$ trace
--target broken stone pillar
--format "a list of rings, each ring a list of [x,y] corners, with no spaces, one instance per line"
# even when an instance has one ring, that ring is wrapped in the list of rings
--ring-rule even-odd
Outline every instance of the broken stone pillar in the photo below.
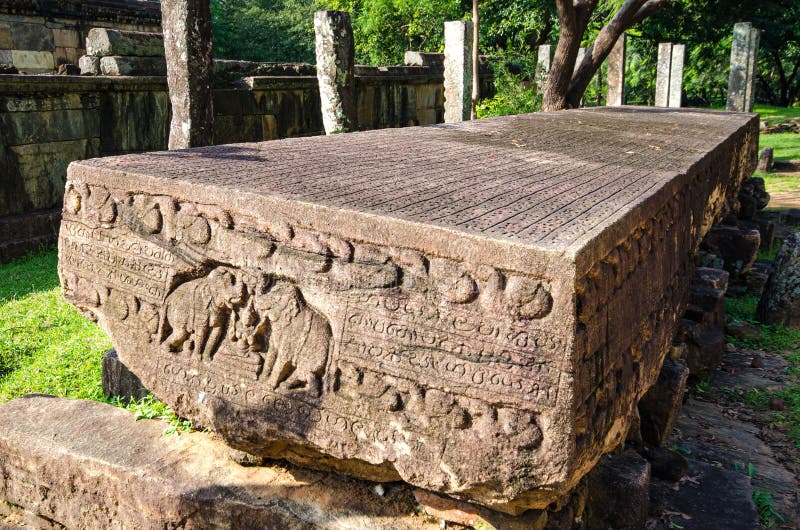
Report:
[[[771,172],[773,168],[774,151],[772,147],[765,147],[761,152],[759,158],[757,169],[760,172]]]
[[[775,260],[774,270],[767,283],[758,306],[757,315],[761,322],[779,324],[794,329],[800,329],[800,233],[793,233],[785,238]]]
[[[643,440],[650,445],[662,447],[667,443],[675,421],[681,408],[689,374],[687,367],[680,361],[667,357],[664,362],[656,382],[639,402],[638,408],[641,422],[640,427]]]
[[[537,58],[536,77],[536,81],[539,92],[543,92],[551,66],[552,54],[552,46],[548,44],[538,46]]]
[[[607,90],[606,104],[609,106],[620,106],[625,105],[625,75],[626,53],[626,34],[623,33],[618,40],[608,57]]]
[[[319,86],[323,124],[327,134],[351,131],[357,129],[357,113],[355,93],[354,58],[354,39],[349,13],[340,11],[316,11],[314,20],[317,75]]]
[[[469,120],[471,112],[472,82],[472,54],[473,46],[472,21],[450,21],[445,23],[445,32],[444,92],[445,102],[444,119],[445,123],[454,123]]]
[[[543,508],[569,494],[602,455],[624,442],[637,403],[657,378],[691,282],[693,253],[728,198],[734,199],[741,177],[756,166],[758,117],[723,112],[667,113],[644,109],[628,114],[603,108],[516,116],[439,127],[407,128],[237,146],[235,158],[226,146],[189,151],[139,154],[79,161],[70,165],[59,242],[59,270],[66,299],[98,322],[110,335],[122,362],[178,414],[217,433],[231,448],[377,481],[398,481],[514,515]],[[405,152],[401,169],[387,152]],[[575,130],[602,130],[603,135],[574,135]],[[615,161],[624,142],[625,160]]]
[[[751,22],[736,23],[734,27],[731,56],[727,103],[727,110],[738,112],[751,112],[753,108],[755,83],[759,40],[759,30],[753,28]]]
[[[210,145],[213,141],[213,119],[211,78],[212,74],[212,33],[209,0],[161,0],[163,36],[167,68],[167,76],[172,114],[169,139],[169,149],[182,149]]]
[[[660,43],[658,47],[657,72],[655,102],[655,107],[667,107],[669,102],[670,75],[671,69],[672,53],[673,43]]]
[[[685,45],[681,44],[676,44],[672,46],[671,56],[670,79],[669,89],[668,106],[672,108],[680,108],[682,104],[682,85],[684,68],[685,52]]]

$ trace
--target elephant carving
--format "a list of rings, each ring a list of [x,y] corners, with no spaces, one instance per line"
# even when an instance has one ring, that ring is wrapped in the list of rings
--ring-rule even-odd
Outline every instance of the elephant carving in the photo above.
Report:
[[[175,353],[183,351],[202,359],[211,360],[227,330],[232,313],[243,302],[246,291],[243,283],[231,272],[221,267],[213,270],[205,277],[187,282],[177,287],[166,299],[160,328],[163,346],[169,351]]]
[[[265,356],[264,370],[269,376],[269,380],[274,388],[283,388],[289,390],[303,390],[310,395],[319,396],[322,391],[322,378],[325,372],[332,338],[332,333],[327,319],[306,304],[297,288],[292,284],[284,280],[277,280],[265,291],[255,296],[254,305],[257,312],[267,317],[270,327],[269,346]]]

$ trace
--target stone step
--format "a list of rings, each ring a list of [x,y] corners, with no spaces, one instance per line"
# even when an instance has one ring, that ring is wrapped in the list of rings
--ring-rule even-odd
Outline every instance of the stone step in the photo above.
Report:
[[[651,487],[651,524],[648,528],[671,530],[677,528],[692,530],[724,529],[729,530],[756,530],[761,528],[758,513],[753,502],[753,492],[749,477],[695,460],[689,460],[688,472],[684,478],[677,484],[652,478]]]
[[[165,423],[153,420],[134,421],[132,413],[101,403],[35,395],[13,400],[0,408],[0,527],[38,529],[65,528],[136,528],[141,530],[171,528],[387,529],[432,530],[440,528],[437,520],[417,514],[417,502],[407,485],[387,485],[377,492],[374,484],[276,464],[260,467],[244,467],[231,460],[230,449],[209,433],[164,434]]]

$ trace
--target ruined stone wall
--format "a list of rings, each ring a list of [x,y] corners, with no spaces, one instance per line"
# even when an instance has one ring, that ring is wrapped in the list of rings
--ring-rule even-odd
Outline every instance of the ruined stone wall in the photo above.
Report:
[[[4,176],[0,188],[0,262],[23,252],[26,247],[16,240],[21,227],[32,226],[29,218],[12,216],[28,215],[32,212],[47,212],[61,203],[67,166],[71,161],[116,154],[167,149],[170,111],[166,80],[162,77],[97,77],[0,75],[0,170]],[[297,75],[276,75],[246,78],[244,83],[235,88],[217,88],[214,98],[215,120],[215,143],[221,144],[323,134],[317,78],[302,71]],[[440,71],[423,67],[360,67],[356,75],[360,127],[367,129],[441,123],[443,116],[443,79]],[[40,243],[49,239],[38,229],[23,237]],[[43,228],[53,240],[52,215],[48,213]],[[491,88],[491,78],[486,78],[487,90]]]
[[[61,64],[77,64],[79,57],[85,53],[85,37],[92,27],[105,27],[141,31],[160,32],[160,5],[156,2],[129,0],[92,0],[88,1],[66,0],[8,0],[0,3],[0,63],[14,65],[20,72],[37,73],[53,71]]]

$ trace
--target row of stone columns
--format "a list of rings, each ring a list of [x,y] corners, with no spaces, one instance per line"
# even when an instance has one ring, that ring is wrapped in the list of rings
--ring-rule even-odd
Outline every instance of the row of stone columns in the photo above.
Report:
[[[169,91],[172,110],[169,149],[177,149],[213,144],[212,73],[212,31],[208,0],[161,0],[162,19]],[[334,11],[316,12],[314,23],[317,68],[324,128],[327,134],[354,130],[357,126],[354,66],[354,40],[349,13]],[[470,119],[473,78],[473,27],[470,21],[445,22],[445,57],[444,61],[445,123],[452,123]],[[760,32],[749,23],[738,23],[734,29],[727,109],[738,111],[752,111],[755,91],[755,74]],[[655,105],[662,107],[680,107],[685,47],[679,44],[663,43],[659,45]],[[623,33],[608,58],[608,82],[606,104],[610,106],[625,105],[625,89],[626,37]],[[541,45],[538,50],[537,81],[539,88],[543,88],[551,63],[551,45]],[[578,64],[587,51],[582,47]]]

